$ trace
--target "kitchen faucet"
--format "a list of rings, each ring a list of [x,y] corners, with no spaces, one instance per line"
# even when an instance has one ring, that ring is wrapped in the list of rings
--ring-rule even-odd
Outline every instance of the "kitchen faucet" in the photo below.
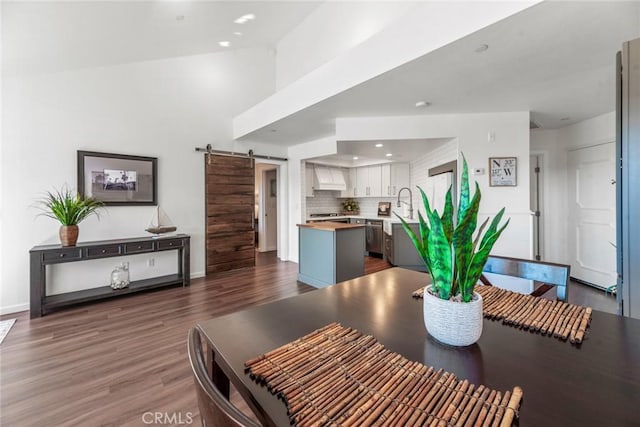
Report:
[[[411,189],[407,187],[402,187],[398,192],[397,207],[401,207],[401,203],[408,204],[409,206],[409,219],[413,219],[412,193]],[[400,200],[400,197],[403,190],[405,190],[406,189],[409,193],[409,203]]]

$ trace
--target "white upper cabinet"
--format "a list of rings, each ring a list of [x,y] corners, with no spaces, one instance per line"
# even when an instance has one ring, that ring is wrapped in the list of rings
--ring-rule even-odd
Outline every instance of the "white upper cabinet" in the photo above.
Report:
[[[375,165],[371,166],[368,166],[356,168],[356,190],[355,197],[379,197],[383,196],[382,187],[382,169],[381,165]]]
[[[409,163],[391,163],[390,166],[390,191],[389,195],[393,197],[397,196],[399,190],[403,187],[410,187],[410,167]]]
[[[315,177],[314,168],[312,164],[307,163],[305,167],[305,197],[314,197],[314,183]]]
[[[385,164],[381,165],[381,178],[382,196],[392,196],[391,179],[391,164]]]
[[[410,168],[409,163],[393,163],[346,169],[308,163],[306,167],[306,197],[314,196],[314,191],[323,190],[340,190],[339,197],[396,197],[401,187],[410,187]]]
[[[409,187],[410,183],[410,168],[408,163],[393,163],[389,164],[377,165],[356,168],[355,177],[356,185],[350,184],[350,188],[355,188],[355,194],[347,197],[393,197],[397,196],[399,190],[403,187]]]
[[[382,185],[382,165],[374,165],[372,166],[368,166],[369,171],[369,190],[367,195],[371,197],[379,197],[383,196]]]
[[[355,169],[356,171],[356,180],[355,193],[355,197],[368,197],[369,179],[369,174],[368,167],[360,167]]]

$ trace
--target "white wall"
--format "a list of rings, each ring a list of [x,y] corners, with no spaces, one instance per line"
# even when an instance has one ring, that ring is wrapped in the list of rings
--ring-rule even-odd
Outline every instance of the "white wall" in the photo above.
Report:
[[[304,223],[305,219],[303,215],[305,211],[305,186],[304,159],[308,159],[337,153],[337,142],[335,136],[330,136],[316,140],[311,141],[288,147],[288,189],[287,226],[288,234],[287,257],[282,259],[298,262],[298,233],[297,224]]]
[[[539,129],[531,131],[531,153],[536,154],[542,154],[544,158],[544,182],[543,187],[545,204],[543,213],[544,221],[543,227],[544,245],[543,259],[553,262],[569,263],[567,241],[569,221],[567,214],[568,210],[568,198],[567,155],[568,151],[604,143],[615,141],[615,112],[610,112],[575,124],[558,129],[548,130]]]
[[[76,150],[88,150],[158,157],[158,201],[181,232],[192,235],[191,266],[193,275],[202,275],[204,271],[204,156],[194,152],[194,147],[212,143],[215,149],[247,150],[247,146],[232,143],[231,118],[274,91],[275,68],[273,55],[265,50],[245,50],[144,62],[115,66],[3,79],[2,200],[11,202],[12,210],[2,212],[2,251],[5,255],[1,276],[1,311],[6,312],[26,309],[29,296],[28,250],[35,245],[58,242],[58,223],[46,218],[35,218],[37,211],[29,207],[42,192],[66,184],[76,187]],[[94,217],[80,224],[80,241],[141,236],[152,215],[153,207],[109,207],[99,223]],[[69,272],[57,271],[54,292],[105,285],[111,270],[121,259],[75,264]],[[155,269],[146,267],[145,259],[133,261],[130,269],[137,278],[154,275],[164,267],[156,263]],[[254,148],[256,152],[282,156],[285,150],[264,145]]]
[[[264,100],[234,118],[234,138],[242,138],[255,131],[328,98],[464,37],[536,4],[539,0],[525,1],[479,2],[435,2],[431,1],[421,2],[412,10],[361,43],[319,66]],[[321,35],[314,40],[314,47],[309,48],[312,55],[317,40],[322,40]],[[304,50],[304,55],[310,54]]]
[[[418,4],[414,2],[401,2],[341,1],[339,2],[325,2],[320,5],[297,26],[279,41],[277,45],[276,70],[276,89],[280,89],[342,53],[364,41],[400,17]]]
[[[525,258],[532,257],[532,218],[529,206],[529,112],[524,112],[394,117],[342,118],[336,119],[336,137],[340,140],[369,140],[435,138],[457,138],[459,152],[465,155],[470,168],[484,167],[487,171],[489,157],[517,157],[517,187],[490,187],[487,174],[475,177],[482,192],[482,199],[479,216],[479,221],[498,212],[501,207],[506,207],[506,218],[511,218],[511,223],[495,247],[493,253]],[[488,142],[488,132],[494,132],[495,138],[494,142]],[[414,193],[414,206],[417,206],[417,195]]]

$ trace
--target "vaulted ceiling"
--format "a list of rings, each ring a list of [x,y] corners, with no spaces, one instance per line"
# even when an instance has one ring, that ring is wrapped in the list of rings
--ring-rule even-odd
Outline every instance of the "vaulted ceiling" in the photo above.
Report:
[[[625,41],[640,37],[640,2],[553,2],[538,4],[437,50],[290,115],[250,134],[246,138],[288,145],[333,134],[337,117],[388,116],[523,111],[531,111],[531,120],[542,128],[557,128],[615,110],[615,55]],[[428,107],[416,108],[415,103],[422,100],[430,102]]]

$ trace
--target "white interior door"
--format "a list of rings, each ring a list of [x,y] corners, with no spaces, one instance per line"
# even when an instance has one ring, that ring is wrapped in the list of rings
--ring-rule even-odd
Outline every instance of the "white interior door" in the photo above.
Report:
[[[264,245],[260,245],[263,251],[271,251],[277,249],[277,171],[273,169],[265,172],[263,176],[263,192],[265,205],[264,214],[265,234]]]
[[[616,250],[613,244],[616,240],[615,163],[615,144],[613,142],[568,152],[568,195],[569,199],[568,236],[568,246],[571,263],[571,276],[600,287],[606,288],[616,283]]]

